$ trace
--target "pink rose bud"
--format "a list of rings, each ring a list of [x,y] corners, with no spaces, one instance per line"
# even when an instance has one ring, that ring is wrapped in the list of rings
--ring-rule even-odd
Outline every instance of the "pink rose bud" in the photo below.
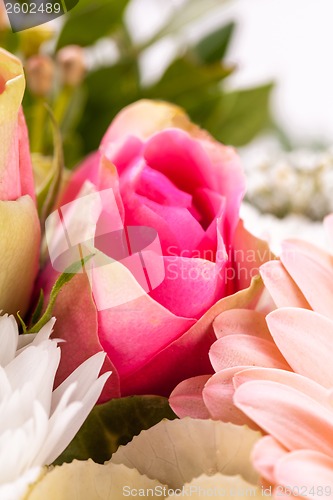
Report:
[[[28,86],[31,92],[37,96],[43,97],[47,95],[51,91],[53,84],[55,71],[54,66],[54,62],[50,57],[43,55],[37,55],[28,59],[26,65],[26,73]]]
[[[67,46],[60,50],[57,55],[57,62],[59,66],[61,74],[62,83],[69,86],[74,87],[80,84],[84,77],[86,70],[86,66],[84,54],[84,50],[80,46],[72,45],[71,46]]]
[[[41,274],[40,284],[47,296],[59,271],[72,255],[74,263],[88,249],[93,256],[85,265],[86,273],[77,273],[57,302],[54,312],[57,318],[55,335],[66,340],[57,382],[61,382],[85,358],[102,349],[107,353],[107,369],[113,370],[100,401],[105,401],[116,395],[153,394],[168,396],[177,384],[187,378],[210,373],[212,369],[208,354],[215,337],[211,323],[224,307],[221,300],[239,287],[233,255],[239,221],[239,208],[245,189],[245,179],[237,154],[233,149],[217,142],[210,135],[193,124],[182,110],[173,105],[155,101],[140,101],[127,107],[116,116],[102,140],[99,150],[89,155],[72,175],[61,201],[58,214],[53,215],[48,229],[50,261]],[[251,277],[247,272],[242,287],[248,287]]]

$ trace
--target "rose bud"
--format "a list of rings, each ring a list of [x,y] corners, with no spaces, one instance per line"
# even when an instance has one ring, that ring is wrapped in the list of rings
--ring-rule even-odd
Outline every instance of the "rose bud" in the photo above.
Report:
[[[84,54],[84,50],[79,46],[74,45],[70,45],[63,48],[57,53],[57,62],[60,68],[61,80],[63,84],[69,86],[74,87],[80,84],[84,77],[86,70],[86,66]]]
[[[28,59],[26,63],[26,74],[28,86],[31,93],[35,95],[40,97],[44,97],[48,95],[52,88],[54,80],[55,69],[53,60],[49,57],[44,55],[37,55]]]
[[[21,106],[25,85],[23,69],[20,61],[15,57],[4,50],[0,48],[0,200],[0,214],[1,228],[0,251],[0,309],[5,313],[11,313],[16,314],[19,310],[22,316],[28,308],[33,285],[38,267],[40,236],[40,227],[36,208],[32,168],[31,163],[27,130]]]
[[[175,386],[186,378],[212,373],[208,352],[215,338],[212,323],[226,306],[227,296],[249,286],[252,276],[258,273],[254,250],[246,253],[251,246],[251,236],[245,233],[239,220],[239,208],[245,189],[245,177],[235,150],[218,142],[210,135],[192,123],[181,109],[171,104],[144,100],[128,106],[116,116],[102,140],[99,150],[89,155],[72,175],[57,210],[47,222],[51,231],[46,230],[50,260],[42,273],[40,285],[48,296],[58,273],[70,264],[66,259],[80,260],[80,256],[94,256],[62,291],[54,311],[57,318],[55,336],[65,340],[58,384],[81,362],[95,352],[102,349],[107,353],[105,369],[113,370],[103,392],[102,401],[118,395],[153,394],[168,396]],[[257,248],[259,242],[252,237],[253,247]]]

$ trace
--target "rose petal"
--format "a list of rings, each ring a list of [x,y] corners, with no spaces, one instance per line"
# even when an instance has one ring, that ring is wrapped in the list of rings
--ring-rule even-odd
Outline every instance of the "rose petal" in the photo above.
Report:
[[[156,134],[148,140],[145,147],[144,156],[148,165],[165,174],[179,188],[192,194],[199,188],[204,186],[224,196],[227,200],[226,211],[226,223],[223,237],[228,246],[237,224],[239,205],[245,189],[244,176],[237,157],[233,149],[209,140],[195,140],[187,133],[178,129],[170,129]]]
[[[99,163],[101,158],[101,154],[97,151],[92,153],[86,157],[80,166],[80,168],[74,171],[72,175],[69,183],[61,199],[60,206],[67,205],[65,204],[69,203],[74,200],[81,190],[83,185],[87,180],[97,185],[99,167]]]
[[[1,238],[0,243],[0,256],[1,262],[0,285],[0,310],[10,313],[15,314],[20,311],[22,317],[27,310],[38,266],[39,249],[40,239],[40,226],[36,209],[33,201],[30,197],[26,195],[15,201],[0,201]]]
[[[57,318],[54,331],[52,336],[55,338],[60,338],[66,341],[61,344],[61,350],[62,352],[60,365],[56,375],[56,386],[58,386],[82,363],[94,354],[103,350],[97,332],[97,316],[96,307],[92,299],[90,286],[86,274],[77,274],[69,283],[64,286],[55,303],[54,314]],[[107,355],[100,373],[113,371],[106,383],[101,397],[99,402],[105,402],[112,398],[120,396],[119,379],[116,369]],[[80,348],[77,347],[79,342]]]
[[[235,233],[231,248],[228,249],[228,253],[231,253],[234,264],[234,274],[233,279],[229,282],[230,293],[243,289],[249,286],[252,278],[259,274],[259,269],[262,264],[275,258],[274,254],[270,250],[267,242],[254,236],[244,228],[244,224],[242,220],[239,220]]]
[[[22,153],[22,160],[24,160],[23,153],[23,143],[21,151],[20,150],[19,142],[20,128],[23,135],[23,121],[21,118],[19,127],[18,117],[25,87],[25,82],[22,64],[16,57],[4,50],[0,48],[0,58],[1,74],[4,80],[4,84],[0,90],[0,142],[1,146],[0,151],[0,200],[17,200],[22,194],[20,175],[20,152]],[[22,163],[21,167],[24,174],[26,167]],[[32,167],[28,161],[27,168]]]
[[[183,250],[188,251],[194,250],[197,247],[204,236],[204,231],[200,224],[192,215],[188,209],[180,207],[169,206],[161,205],[141,196],[137,196],[141,205],[147,208],[157,216],[168,231],[172,234],[173,238],[170,240],[163,236],[163,233],[160,234],[157,227],[150,224],[149,219],[145,221],[147,226],[155,227],[163,244],[164,254],[166,255],[170,255],[170,246],[176,244],[180,250],[180,256]],[[130,224],[136,225],[138,221],[133,222],[134,213],[130,219],[128,219]],[[140,223],[144,223],[142,219]],[[146,215],[149,213],[147,210]]]
[[[208,354],[209,349],[216,338],[212,328],[212,322],[222,311],[236,307],[247,307],[255,301],[257,296],[261,294],[263,286],[261,280],[255,279],[249,288],[234,295],[226,297],[215,304],[182,336],[162,350],[137,372],[122,382],[122,395],[139,394],[158,394],[167,396],[181,381],[194,376],[213,373]]]
[[[98,305],[100,300],[96,294],[103,294],[103,301],[108,307],[98,312],[99,336],[101,343],[119,372],[121,377],[129,377],[149,361],[152,357],[179,337],[190,327],[194,324],[195,320],[176,316],[155,301],[142,289],[128,269],[119,262],[113,262],[94,271],[93,278],[93,287],[95,299]]]
[[[29,140],[27,127],[24,116],[22,108],[20,108],[18,116],[18,138],[19,158],[20,180],[21,188],[20,195],[22,196],[28,194],[35,202],[35,192],[33,172],[29,146]]]
[[[142,139],[146,139],[153,134],[166,128],[178,126],[185,129],[187,128],[201,130],[192,124],[183,110],[175,105],[161,101],[153,101],[142,99],[126,107],[115,117],[102,140],[102,147],[105,148],[111,143],[123,138],[125,135],[133,135]]]
[[[136,190],[138,194],[151,200],[161,205],[164,205],[182,208],[190,209],[192,205],[192,196],[186,192],[179,189],[163,174],[147,166],[145,166],[140,177]]]

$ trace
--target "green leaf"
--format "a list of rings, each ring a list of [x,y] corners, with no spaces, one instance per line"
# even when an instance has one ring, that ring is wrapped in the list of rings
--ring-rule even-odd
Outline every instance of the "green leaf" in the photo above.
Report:
[[[123,13],[127,5],[129,0],[80,0],[78,5],[66,15],[67,19],[58,39],[57,50],[67,45],[73,44],[77,44],[81,46],[86,46],[94,43],[99,39],[106,36],[116,29],[121,23]]]
[[[57,297],[63,286],[67,283],[83,268],[85,263],[89,261],[95,254],[90,254],[79,261],[69,266],[59,277],[56,281],[51,291],[49,302],[45,311],[43,315],[36,324],[35,324],[29,329],[28,333],[38,333],[40,330],[52,317],[53,308]]]
[[[103,463],[111,458],[111,456],[118,448],[121,445],[127,444],[134,436],[158,423],[164,418],[171,420],[177,418],[170,408],[168,402],[167,398],[156,396],[132,396],[123,398],[114,399],[104,404],[95,406],[87,419],[76,436],[59,458],[54,463],[58,465],[64,462],[70,462],[75,459],[84,460],[91,458],[98,463]]]
[[[270,108],[270,98],[273,87],[273,83],[270,83],[259,87],[231,92],[223,94],[212,112],[203,125],[219,140],[227,144],[238,146],[243,146],[253,139],[256,135],[271,125]]]
[[[27,332],[27,326],[24,321],[19,312],[17,312],[17,317],[22,328],[23,335],[24,334],[28,333]]]
[[[153,37],[156,39],[173,34],[180,30],[184,28],[184,26],[196,21],[204,16],[205,14],[210,13],[214,9],[221,7],[222,4],[226,2],[226,0],[189,0],[180,7],[180,8],[176,10],[174,14],[171,18],[158,34]]]
[[[84,147],[86,152],[97,149],[104,134],[107,128],[116,114],[125,106],[141,97],[139,81],[139,76],[135,65],[127,62],[122,62],[113,66],[100,69],[90,73],[86,79],[85,84],[85,89],[87,94],[87,98],[83,112],[79,130],[83,138]]]
[[[44,170],[45,177],[44,180],[38,188],[37,186],[37,202],[38,212],[42,227],[44,227],[44,223],[47,217],[51,212],[60,189],[64,165],[64,160],[62,146],[62,140],[58,126],[53,116],[51,109],[47,107],[51,120],[53,132],[54,153],[52,163],[46,158],[37,155],[35,158],[38,159],[35,168],[40,169],[40,171]],[[42,177],[41,171],[39,172],[40,176]]]
[[[19,33],[12,33],[10,29],[3,29],[5,30],[0,29],[0,47],[5,49],[10,52],[15,53],[18,48],[19,45],[20,35]]]
[[[210,89],[216,89],[216,85],[220,83],[225,78],[231,74],[233,68],[221,65],[220,63],[216,63],[208,65],[201,65],[197,64],[186,57],[176,60],[169,66],[159,82],[145,91],[146,97],[158,99],[170,100],[182,106],[187,110],[196,105],[201,98],[201,93]]]
[[[205,63],[213,63],[222,60],[225,56],[230,42],[233,35],[236,24],[233,22],[231,22],[226,25],[209,34],[205,37],[199,41],[199,42],[193,50],[194,52],[201,61]]]

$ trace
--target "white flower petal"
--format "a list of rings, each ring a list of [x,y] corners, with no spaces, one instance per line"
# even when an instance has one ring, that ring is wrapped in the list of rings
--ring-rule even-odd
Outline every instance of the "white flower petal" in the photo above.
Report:
[[[109,371],[93,382],[87,393],[83,398],[77,413],[73,413],[72,417],[68,419],[66,424],[61,432],[58,430],[54,432],[54,437],[58,431],[58,439],[47,446],[51,451],[45,460],[46,464],[52,463],[62,452],[66,448],[78,431],[86,419],[101,393],[106,381],[110,375]],[[51,423],[54,416],[53,414],[49,422]],[[69,408],[76,403],[72,403],[68,408]],[[60,418],[56,421],[60,424]]]
[[[14,359],[17,347],[18,339],[18,329],[17,324],[13,316],[4,315],[0,317],[0,341],[1,345],[0,354],[0,365],[4,367],[13,359]]]
[[[72,400],[82,399],[92,384],[97,378],[105,358],[105,352],[101,351],[92,356],[84,362],[61,384],[53,391],[52,406],[51,412],[53,412],[55,407],[57,406],[62,396],[73,382],[80,380],[80,384],[77,384],[75,392],[73,393]]]
[[[43,342],[36,346],[31,345],[27,347],[5,368],[12,387],[14,391],[18,387],[22,386],[23,381],[30,381],[35,388],[36,395],[49,413],[53,386],[55,376],[60,360],[60,349],[54,341],[43,341]]]
[[[76,425],[76,419],[82,407],[82,403],[78,402],[75,402],[66,407],[60,415],[56,419],[53,415],[49,421],[49,425],[48,434],[43,445],[34,461],[34,465],[41,464],[47,465],[52,463],[66,447],[75,435],[78,429]]]
[[[6,373],[5,369],[1,366],[0,367],[0,401],[2,401],[11,394],[11,386]]]
[[[19,477],[13,482],[1,485],[0,486],[0,500],[22,500],[23,497],[29,485],[35,482],[40,475],[42,471],[42,467],[37,467],[28,470],[24,475]]]
[[[98,378],[99,372],[104,360],[105,354],[99,353],[88,360],[71,375],[57,390],[53,393],[54,379],[59,364],[61,352],[57,340],[50,338],[55,319],[53,319],[44,326],[38,334],[29,334],[21,336],[23,340],[18,340],[18,330],[14,317],[2,316],[0,320],[0,340],[2,349],[0,356],[0,500],[14,500],[21,498],[32,476],[30,473],[32,468],[39,473],[41,467],[53,461],[65,448],[73,438],[90,412],[99,397],[109,373],[104,374]]]

